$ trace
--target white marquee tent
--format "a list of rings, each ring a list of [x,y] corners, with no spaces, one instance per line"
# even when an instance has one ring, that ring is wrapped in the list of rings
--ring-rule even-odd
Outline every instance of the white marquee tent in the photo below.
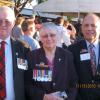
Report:
[[[73,14],[78,15],[80,13],[88,13],[89,12],[100,13],[100,0],[49,0],[47,1],[42,3],[38,5],[33,8],[33,11],[38,12],[54,13],[58,14],[69,15],[75,15]]]

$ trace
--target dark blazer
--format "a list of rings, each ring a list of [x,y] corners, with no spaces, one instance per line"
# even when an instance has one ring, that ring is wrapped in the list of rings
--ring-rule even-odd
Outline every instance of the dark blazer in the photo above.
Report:
[[[67,95],[68,95],[68,99],[66,100],[75,100],[76,94],[77,91],[75,86],[77,81],[77,77],[74,67],[73,62],[73,58],[71,52],[67,51],[67,50],[65,51],[64,49],[57,47],[56,50],[54,61],[53,76],[53,80],[50,82],[36,82],[32,79],[33,69],[34,68],[36,64],[40,64],[40,62],[42,62],[47,65],[47,61],[44,50],[43,49],[43,48],[38,49],[33,51],[28,55],[29,65],[30,68],[29,69],[25,75],[26,75],[26,78],[24,79],[28,80],[24,82],[27,82],[26,85],[26,91],[28,98],[28,100],[43,100],[44,94],[52,93],[58,91],[66,91]]]
[[[13,71],[14,85],[15,99],[16,100],[25,100],[25,96],[24,83],[24,70],[18,68],[17,63],[17,58],[25,59],[26,57],[26,53],[30,50],[28,48],[24,47],[22,43],[11,38],[11,43],[12,51],[13,65]]]
[[[97,75],[93,76],[92,72],[90,59],[84,58],[87,60],[83,60],[83,62],[80,58],[80,55],[88,53],[87,45],[85,40],[81,40],[81,41],[68,47],[69,50],[73,53],[75,66],[77,74],[78,74],[79,81],[79,85],[78,83],[77,88],[79,88],[79,93],[81,97],[82,98],[75,99],[78,100],[100,100],[100,89],[99,91],[100,85],[99,87],[100,83],[100,56],[99,58],[99,62],[97,68],[96,74]],[[100,54],[100,46],[99,47],[99,56]],[[100,43],[98,44],[100,45]]]

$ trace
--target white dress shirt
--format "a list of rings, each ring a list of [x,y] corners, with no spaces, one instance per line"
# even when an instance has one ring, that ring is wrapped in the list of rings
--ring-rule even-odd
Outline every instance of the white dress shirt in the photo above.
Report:
[[[71,44],[70,40],[70,36],[67,29],[61,25],[57,25],[57,32],[58,30],[57,37],[58,35],[57,40],[57,45],[58,47],[62,47],[62,43],[65,43],[66,46],[69,46]]]
[[[13,67],[12,54],[11,44],[10,37],[9,37],[4,41],[6,42],[5,49],[5,66],[6,80],[6,96],[5,100],[15,100],[14,87],[13,73]],[[2,41],[0,38],[0,43]]]

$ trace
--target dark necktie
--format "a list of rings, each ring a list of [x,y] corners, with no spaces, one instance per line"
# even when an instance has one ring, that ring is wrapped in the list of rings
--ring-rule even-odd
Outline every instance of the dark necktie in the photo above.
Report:
[[[96,57],[93,47],[95,46],[92,44],[89,45],[89,49],[91,60],[91,66],[93,74],[94,76],[96,72]]]
[[[5,73],[5,42],[3,41],[1,42],[0,55],[0,100],[4,100],[4,99],[6,96],[6,86]]]

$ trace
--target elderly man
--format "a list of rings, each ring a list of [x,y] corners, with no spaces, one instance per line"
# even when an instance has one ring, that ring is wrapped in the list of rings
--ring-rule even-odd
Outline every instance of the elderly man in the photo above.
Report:
[[[28,69],[27,68],[27,62],[25,58],[27,56],[25,55],[28,51],[28,48],[24,47],[24,46],[21,42],[17,41],[16,41],[12,38],[11,37],[11,32],[15,22],[15,17],[14,13],[12,9],[6,6],[0,6],[0,100],[25,100],[24,85],[24,70]]]
[[[88,13],[90,14],[87,14],[83,20],[82,25],[82,31],[84,36],[84,40],[82,40],[75,44],[70,46],[69,48],[72,52],[74,56],[74,59],[76,70],[78,74],[79,80],[79,84],[77,84],[77,88],[79,88],[79,94],[81,98],[81,99],[78,98],[77,100],[100,100],[100,55],[99,57],[100,53],[100,43],[99,39],[100,33],[100,18],[96,15],[92,13]]]

